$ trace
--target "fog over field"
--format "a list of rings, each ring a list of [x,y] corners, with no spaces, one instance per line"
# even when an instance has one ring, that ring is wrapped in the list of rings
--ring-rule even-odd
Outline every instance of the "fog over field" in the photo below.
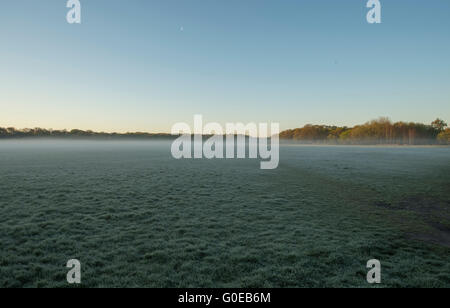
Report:
[[[176,160],[171,157],[169,141],[21,141],[0,141],[0,287],[30,286],[66,286],[66,260],[77,258],[83,265],[83,287],[315,287],[366,286],[366,261],[375,257],[382,262],[383,286],[415,286],[450,287],[450,147],[441,147],[281,146],[279,167],[274,170],[260,170],[258,160],[243,159],[213,160]]]

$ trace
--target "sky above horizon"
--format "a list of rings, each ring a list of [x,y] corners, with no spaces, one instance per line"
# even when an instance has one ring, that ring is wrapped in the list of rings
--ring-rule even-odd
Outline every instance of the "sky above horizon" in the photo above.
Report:
[[[385,115],[395,121],[411,121],[429,123],[439,116],[450,123],[450,0],[382,0],[382,24],[367,24],[367,0],[183,0],[127,0],[82,0],[82,23],[78,25],[66,23],[66,0],[2,0],[0,8],[0,127],[40,127],[58,129],[73,128],[123,132],[132,131],[168,132],[176,122],[192,123],[195,114],[202,114],[204,122],[279,122],[282,129],[299,127],[308,123],[352,126]]]

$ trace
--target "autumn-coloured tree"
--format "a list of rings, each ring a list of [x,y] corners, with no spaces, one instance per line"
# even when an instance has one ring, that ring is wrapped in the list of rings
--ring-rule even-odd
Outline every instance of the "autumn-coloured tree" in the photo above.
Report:
[[[436,120],[431,123],[431,126],[439,132],[437,133],[440,133],[444,131],[447,126],[447,123],[446,123],[442,120],[438,118]]]

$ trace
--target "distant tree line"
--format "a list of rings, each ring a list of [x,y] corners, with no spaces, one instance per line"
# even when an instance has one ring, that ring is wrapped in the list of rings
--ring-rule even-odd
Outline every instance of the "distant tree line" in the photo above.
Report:
[[[388,118],[379,118],[381,119],[371,121],[364,124],[351,127],[343,127],[320,125],[313,125],[309,124],[301,128],[288,130],[281,132],[280,138],[304,143],[320,143],[343,144],[390,144],[413,145],[442,144],[450,144],[450,130],[445,122],[439,118],[428,125],[420,123],[404,122],[400,122],[392,123]]]
[[[85,131],[77,129],[69,130],[55,130],[39,128],[28,129],[17,129],[12,127],[6,128],[0,127],[0,139],[12,138],[61,138],[84,139],[88,138],[107,139],[155,139],[160,139],[173,138],[170,134],[158,133],[155,134],[142,132],[114,133],[98,132],[94,132],[90,130]]]
[[[301,128],[287,130],[280,133],[280,139],[289,140],[302,143],[354,144],[402,144],[407,145],[450,144],[450,129],[444,121],[440,119],[435,120],[429,125],[419,123],[405,122],[400,122],[392,123],[388,118],[382,118],[352,127],[344,127],[321,125],[313,125],[309,124]],[[172,139],[176,137],[169,134],[159,133],[155,134],[142,132],[115,133],[95,132],[89,130],[85,131],[77,129],[69,130],[51,130],[39,128],[28,129],[4,128],[0,127],[0,139],[27,138],[61,138],[84,139],[90,138],[99,139]]]

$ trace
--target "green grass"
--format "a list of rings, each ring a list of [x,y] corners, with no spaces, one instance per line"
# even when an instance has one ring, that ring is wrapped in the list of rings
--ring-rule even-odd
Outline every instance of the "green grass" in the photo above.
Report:
[[[382,287],[450,287],[450,249],[447,243],[449,220],[450,149],[398,149],[319,147],[282,147],[280,168],[270,171],[259,170],[259,161],[245,160],[172,160],[166,147],[132,143],[124,145],[106,143],[101,145],[56,147],[52,146],[11,146],[0,149],[0,244],[0,287],[67,287],[65,263],[74,257],[82,262],[82,287],[369,287],[366,281],[366,262],[370,259],[380,259],[382,267]]]

